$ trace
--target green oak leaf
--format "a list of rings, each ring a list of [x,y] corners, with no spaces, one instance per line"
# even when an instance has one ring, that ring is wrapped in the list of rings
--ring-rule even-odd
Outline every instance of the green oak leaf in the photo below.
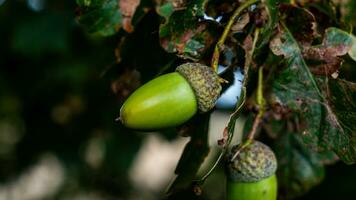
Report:
[[[355,87],[349,86],[342,90],[341,85],[333,85],[334,90],[328,90],[331,91],[339,90],[338,94],[329,93],[329,96],[322,94],[319,87],[327,87],[329,83],[323,82],[321,85],[316,82],[315,78],[311,73],[302,55],[301,48],[287,27],[284,24],[281,30],[272,40],[270,44],[270,48],[275,55],[284,55],[286,62],[286,67],[273,82],[272,89],[275,102],[290,109],[299,115],[302,120],[301,124],[304,128],[302,135],[304,142],[314,149],[319,150],[324,150],[328,149],[333,150],[346,164],[351,164],[356,162],[356,131],[355,124],[356,116],[355,112],[356,108],[354,103],[356,99],[354,94],[356,91]],[[343,114],[339,114],[340,110],[334,109],[345,103],[350,106],[348,109],[342,110]],[[334,95],[340,96],[340,98],[333,101],[328,100],[335,97]],[[346,121],[341,118],[347,116],[350,121]]]

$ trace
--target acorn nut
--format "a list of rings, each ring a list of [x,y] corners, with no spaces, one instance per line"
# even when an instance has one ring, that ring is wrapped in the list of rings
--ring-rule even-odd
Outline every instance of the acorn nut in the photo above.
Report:
[[[214,106],[221,92],[221,86],[219,82],[219,78],[212,68],[206,66],[198,63],[186,63],[177,67],[176,72],[169,73],[158,77],[148,82],[132,93],[122,106],[120,110],[120,121],[127,127],[139,130],[155,130],[179,125],[190,119],[198,110],[203,113],[211,110]]]
[[[254,140],[251,144],[241,150],[241,151],[232,162],[227,163],[227,200],[277,200],[277,179],[275,173],[277,169],[277,161],[273,151],[269,147],[262,143]],[[231,151],[230,158],[237,150],[238,146],[234,146]]]

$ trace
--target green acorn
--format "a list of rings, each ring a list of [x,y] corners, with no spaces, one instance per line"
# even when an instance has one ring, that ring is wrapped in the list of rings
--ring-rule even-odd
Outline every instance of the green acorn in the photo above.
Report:
[[[127,127],[139,130],[153,130],[177,126],[189,120],[198,110],[203,113],[208,111],[213,108],[221,90],[221,86],[219,82],[219,77],[210,67],[197,63],[186,63],[177,67],[176,72],[169,73],[158,77],[150,81],[139,88],[125,101],[120,110],[120,121]]]
[[[262,143],[254,140],[251,144],[241,150],[241,151],[232,162],[227,163],[227,200],[277,200],[277,179],[275,174],[277,167],[277,161],[273,151],[269,147]],[[234,146],[231,151],[230,157],[234,155],[238,148],[238,146]]]

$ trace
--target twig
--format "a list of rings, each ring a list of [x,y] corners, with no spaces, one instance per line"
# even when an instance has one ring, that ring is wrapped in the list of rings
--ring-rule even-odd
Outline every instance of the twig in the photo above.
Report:
[[[213,165],[210,169],[203,177],[196,181],[197,185],[202,185],[205,181],[211,174],[220,162],[227,151],[228,145],[230,142],[232,138],[232,136],[227,135],[221,140],[225,140],[223,142],[223,147],[218,157]],[[246,92],[245,88],[243,88],[240,99],[240,101],[235,111],[230,115],[229,122],[228,126],[233,126],[229,123],[232,123],[232,119],[235,118],[237,118],[239,114],[245,103],[245,98]],[[226,128],[224,130],[224,135],[230,133],[226,133],[229,131],[226,126]],[[231,128],[234,129],[234,128],[235,127]]]
[[[259,1],[260,0],[248,0],[236,9],[231,17],[228,22],[223,32],[215,47],[211,62],[211,65],[215,72],[216,71],[217,73],[218,68],[218,64],[220,55],[220,51],[221,51],[227,37],[233,24],[234,24],[235,20],[241,13],[244,10],[253,4]]]
[[[263,67],[260,67],[258,73],[258,82],[257,95],[256,99],[259,110],[259,111],[255,119],[254,120],[252,127],[247,137],[246,141],[243,142],[239,147],[239,148],[234,154],[230,160],[231,161],[233,161],[238,155],[241,151],[243,149],[249,145],[254,139],[256,133],[266,109],[265,106],[265,100],[263,96]]]

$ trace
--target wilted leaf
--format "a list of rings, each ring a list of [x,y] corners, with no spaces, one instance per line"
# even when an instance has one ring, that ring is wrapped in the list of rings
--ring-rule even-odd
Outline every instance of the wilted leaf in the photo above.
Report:
[[[170,186],[167,193],[173,193],[179,190],[185,189],[191,185],[201,165],[209,152],[208,137],[209,124],[210,114],[206,114],[201,116],[186,130],[189,133],[183,133],[186,135],[190,135],[191,139],[185,147],[178,164],[176,168],[175,172],[177,176],[174,181]]]
[[[304,46],[302,53],[304,58],[307,59],[322,62],[310,69],[314,74],[323,75],[323,74],[328,75],[335,73],[340,67],[342,62],[342,59],[338,57],[347,54],[350,50],[352,46],[353,41],[351,36],[347,33],[339,29],[331,27],[326,30],[323,41],[321,45],[311,46]]]
[[[356,109],[354,103],[356,98],[354,94],[354,87],[347,87],[348,91],[339,89],[337,95],[346,100],[351,107],[343,111],[343,115],[348,116],[349,122],[340,121],[339,117],[335,112],[334,108],[336,102],[329,102],[321,92],[314,78],[304,60],[301,53],[301,49],[292,35],[284,25],[282,30],[271,42],[270,47],[273,53],[277,55],[282,55],[285,57],[287,66],[275,80],[272,85],[275,98],[275,103],[288,107],[293,111],[299,114],[303,122],[301,125],[305,128],[302,134],[305,143],[318,150],[329,149],[334,151],[343,161],[349,164],[356,162],[356,139],[354,122],[356,117],[355,112]],[[330,95],[333,98],[335,94]]]
[[[218,29],[216,24],[210,21],[203,21],[199,20],[204,16],[204,5],[206,0],[201,0],[197,1],[190,1],[185,3],[185,8],[175,11],[171,14],[163,14],[167,16],[165,23],[161,25],[160,30],[160,38],[162,47],[169,53],[177,53],[178,56],[189,59],[196,60],[200,59],[208,49],[209,49],[216,39],[215,35]]]

